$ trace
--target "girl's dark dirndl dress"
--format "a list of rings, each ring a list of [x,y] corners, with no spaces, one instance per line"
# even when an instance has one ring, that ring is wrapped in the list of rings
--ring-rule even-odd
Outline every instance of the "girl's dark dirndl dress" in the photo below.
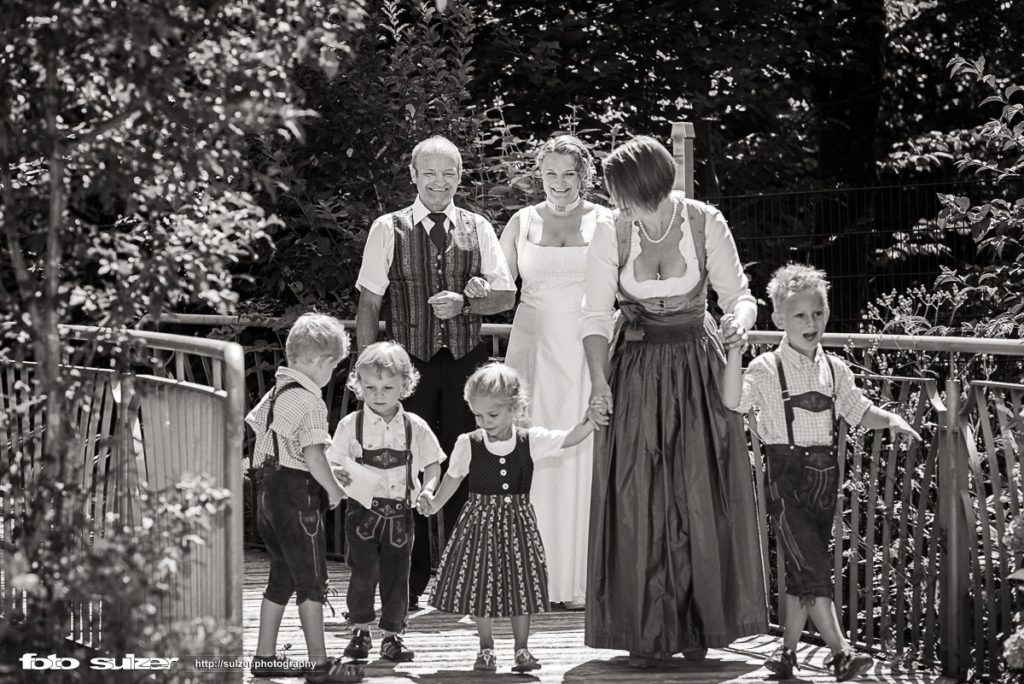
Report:
[[[516,443],[512,452],[502,457],[487,451],[482,430],[469,434],[472,455],[468,476],[468,498],[441,558],[431,605],[444,612],[483,617],[505,617],[535,614],[549,610],[547,574],[544,550],[529,495],[533,472],[528,430],[515,429]]]
[[[691,292],[655,301],[635,300],[619,286],[620,313],[626,322],[610,360],[610,386],[615,407],[608,428],[597,432],[592,497],[585,643],[589,646],[650,654],[726,646],[740,637],[767,632],[767,606],[751,466],[741,417],[722,406],[719,385],[725,359],[716,324],[706,310],[707,273],[703,226],[693,230],[701,279]]]

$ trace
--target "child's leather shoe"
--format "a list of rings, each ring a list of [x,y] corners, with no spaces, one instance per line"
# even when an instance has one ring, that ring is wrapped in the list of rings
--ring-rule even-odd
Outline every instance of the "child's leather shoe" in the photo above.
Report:
[[[412,661],[415,655],[413,651],[405,647],[401,636],[395,634],[384,638],[381,643],[380,656],[385,659],[395,662],[405,662]]]
[[[372,649],[372,639],[369,631],[358,629],[354,629],[350,640],[343,653],[345,657],[354,660],[364,660],[368,659],[370,650]]]
[[[764,667],[773,673],[776,679],[792,679],[794,676],[794,672],[798,667],[797,657],[794,650],[784,646],[781,647],[765,661]]]

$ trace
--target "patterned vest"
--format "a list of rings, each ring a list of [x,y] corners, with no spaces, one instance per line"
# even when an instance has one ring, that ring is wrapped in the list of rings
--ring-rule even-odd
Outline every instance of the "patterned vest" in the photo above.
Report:
[[[478,215],[456,208],[456,221],[448,232],[445,250],[439,253],[425,229],[412,224],[412,207],[393,213],[394,233],[394,251],[389,273],[388,304],[386,327],[388,337],[402,344],[412,356],[427,362],[440,350],[447,347],[455,359],[463,357],[480,343],[480,317],[476,315],[459,315],[445,321],[438,320],[427,301],[430,296],[444,290],[462,293],[471,277],[481,276],[481,257],[477,231]]]

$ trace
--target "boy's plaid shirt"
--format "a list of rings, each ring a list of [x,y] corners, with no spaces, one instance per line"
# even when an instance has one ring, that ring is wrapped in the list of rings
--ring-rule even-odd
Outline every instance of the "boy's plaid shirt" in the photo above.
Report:
[[[833,356],[831,362],[835,375],[835,389],[834,393],[828,357],[819,344],[814,359],[810,359],[792,348],[785,337],[779,347],[790,396],[810,391],[816,391],[835,398],[835,412],[853,426],[858,425],[866,412],[873,404],[856,385],[852,371],[844,360]],[[755,357],[744,374],[739,404],[734,410],[745,414],[752,408],[757,409],[757,432],[762,444],[786,444],[789,440],[786,427],[785,412],[774,352],[768,352]],[[794,407],[794,438],[797,446],[826,445],[833,443],[832,411],[814,413]]]
[[[254,465],[259,465],[274,453],[273,431],[278,434],[279,460],[281,466],[305,471],[309,470],[301,451],[304,447],[321,443],[326,450],[330,447],[331,439],[327,424],[328,413],[321,391],[314,381],[304,374],[287,367],[280,367],[275,375],[276,387],[264,395],[255,408],[244,419],[256,433],[256,443],[254,449]],[[283,388],[290,383],[297,383],[302,389],[292,388],[280,393],[274,405],[274,419],[272,427],[266,425],[270,400],[277,388]]]

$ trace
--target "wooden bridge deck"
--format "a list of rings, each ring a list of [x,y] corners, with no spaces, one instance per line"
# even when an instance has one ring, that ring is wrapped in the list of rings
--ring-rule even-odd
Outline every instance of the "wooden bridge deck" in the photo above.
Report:
[[[554,612],[534,617],[529,648],[544,666],[528,676],[509,672],[513,660],[511,628],[507,621],[496,621],[494,630],[499,669],[497,674],[474,673],[471,668],[478,647],[475,629],[470,618],[439,613],[428,607],[411,616],[405,643],[417,653],[414,662],[397,665],[371,658],[365,681],[371,684],[447,683],[542,682],[567,682],[586,683],[749,682],[766,680],[770,673],[760,665],[777,644],[780,637],[765,635],[739,641],[724,649],[712,651],[703,663],[688,663],[678,656],[672,663],[654,670],[635,670],[627,666],[624,652],[590,649],[583,644],[584,614],[577,612]],[[254,654],[258,635],[259,609],[268,569],[266,554],[247,550],[245,558],[243,623],[244,629],[244,654],[248,658]],[[349,572],[343,563],[329,563],[334,618],[328,609],[325,616],[328,654],[341,654],[349,633],[342,615]],[[819,683],[835,681],[823,664],[828,649],[804,643],[798,653],[801,667],[794,682]],[[885,662],[878,662],[861,681],[909,684],[931,684],[949,681],[929,671],[896,672]],[[285,612],[278,642],[278,650],[290,643],[289,657],[304,661],[306,650],[294,602]],[[298,679],[253,679],[246,674],[246,682],[302,682]],[[374,631],[374,647],[379,646],[379,631]]]

